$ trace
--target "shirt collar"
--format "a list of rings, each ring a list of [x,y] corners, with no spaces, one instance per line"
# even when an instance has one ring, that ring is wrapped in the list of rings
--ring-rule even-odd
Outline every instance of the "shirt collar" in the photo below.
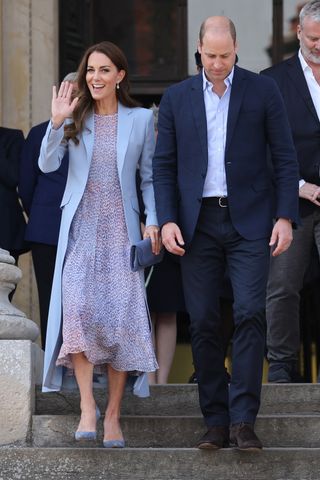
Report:
[[[302,69],[304,72],[308,69],[309,71],[313,71],[312,70],[308,64],[307,63],[302,54],[301,49],[299,49],[298,56],[299,59],[301,64]]]
[[[202,69],[203,85],[203,91],[205,91],[207,89],[212,89],[213,87],[213,83],[210,82],[206,77],[204,68]],[[227,87],[232,85],[233,78],[234,74],[234,66],[228,76],[224,79],[224,82]]]

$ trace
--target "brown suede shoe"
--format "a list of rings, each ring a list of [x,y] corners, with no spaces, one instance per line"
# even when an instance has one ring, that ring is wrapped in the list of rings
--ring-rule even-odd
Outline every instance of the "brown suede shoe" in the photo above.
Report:
[[[225,426],[213,426],[208,429],[206,434],[202,437],[196,445],[197,448],[202,449],[218,449],[229,446],[229,428]]]
[[[230,444],[236,447],[240,450],[247,451],[261,451],[263,447],[262,443],[257,436],[254,431],[253,425],[248,423],[242,423],[238,424],[235,424],[230,427]]]

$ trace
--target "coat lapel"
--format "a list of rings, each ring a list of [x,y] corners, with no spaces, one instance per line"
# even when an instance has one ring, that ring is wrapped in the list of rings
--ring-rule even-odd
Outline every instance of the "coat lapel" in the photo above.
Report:
[[[133,113],[133,109],[126,107],[119,103],[118,106],[118,115],[117,138],[117,157],[118,175],[121,182],[121,174],[124,162],[125,157],[127,150],[130,136],[133,125],[133,121],[134,117]]]
[[[208,162],[208,151],[207,130],[206,113],[204,101],[203,88],[203,81],[202,72],[200,74],[194,77],[191,88],[191,107],[199,137],[204,160],[207,165]]]
[[[289,59],[286,64],[287,66],[287,72],[292,81],[296,87],[297,95],[301,95],[308,108],[317,121],[319,121],[316,110],[313,103],[312,99],[301,65],[298,55],[296,55]]]
[[[244,93],[246,87],[245,74],[243,70],[235,65],[234,70],[234,74],[232,82],[231,92],[229,105],[227,125],[226,146],[225,151],[227,151],[231,141],[232,137],[237,121]]]
[[[87,165],[90,166],[91,161],[93,153],[94,137],[94,116],[93,111],[87,118],[84,125],[84,128],[82,133],[82,137],[86,152]]]

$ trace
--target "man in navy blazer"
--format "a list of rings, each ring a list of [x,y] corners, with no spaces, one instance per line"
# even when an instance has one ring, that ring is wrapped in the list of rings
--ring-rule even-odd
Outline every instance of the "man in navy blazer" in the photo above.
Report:
[[[7,249],[15,259],[17,264],[19,255],[26,252],[29,249],[24,240],[25,229],[26,223],[23,215],[23,211],[19,201],[17,190],[19,175],[20,154],[24,141],[22,130],[0,127],[0,219],[1,223],[0,234],[0,248]]]
[[[42,349],[45,345],[48,313],[54,269],[61,216],[60,205],[66,183],[68,168],[68,158],[65,158],[58,170],[49,174],[45,174],[38,168],[38,161],[41,143],[46,131],[48,122],[43,122],[30,130],[22,149],[20,167],[20,177],[18,189],[25,210],[28,216],[28,223],[26,228],[25,239],[30,242],[39,298],[41,335]]]
[[[159,131],[154,161],[154,183],[158,220],[162,227],[163,243],[169,252],[180,255],[186,304],[189,313],[192,348],[199,390],[200,405],[208,431],[196,445],[200,448],[220,448],[229,444],[229,426],[231,443],[244,450],[260,450],[263,446],[254,431],[254,424],[259,407],[265,339],[265,296],[271,244],[275,257],[288,248],[292,238],[292,223],[298,222],[298,173],[296,157],[284,105],[279,91],[274,81],[237,67],[235,63],[237,49],[235,25],[227,17],[210,17],[201,25],[198,49],[201,56],[203,71],[195,76],[169,88],[162,97],[159,114]],[[224,352],[219,313],[219,292],[226,265],[228,269],[233,289],[235,333],[233,339],[233,359],[230,389],[224,367]],[[271,153],[269,162],[268,147]]]
[[[303,285],[304,275],[308,266],[314,240],[320,253],[320,120],[320,0],[315,0],[306,4],[301,10],[298,29],[298,37],[300,41],[300,50],[296,55],[262,72],[275,80],[280,88],[287,111],[298,159],[300,174],[299,188],[301,225],[294,233],[292,246],[283,256],[271,258],[267,295],[267,341],[269,365],[268,381],[279,383],[287,383],[293,381],[300,347],[300,324],[299,293]]]

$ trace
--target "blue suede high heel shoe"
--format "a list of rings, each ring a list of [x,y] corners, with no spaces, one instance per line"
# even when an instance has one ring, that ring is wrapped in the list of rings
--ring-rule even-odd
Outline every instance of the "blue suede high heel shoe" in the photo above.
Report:
[[[84,440],[91,441],[95,441],[96,439],[96,431],[76,431],[75,434],[75,440],[78,441]],[[100,419],[101,415],[99,408],[96,405],[96,419],[97,421]]]
[[[103,443],[103,447],[106,448],[124,448],[125,446],[125,441],[123,440],[104,440]]]

